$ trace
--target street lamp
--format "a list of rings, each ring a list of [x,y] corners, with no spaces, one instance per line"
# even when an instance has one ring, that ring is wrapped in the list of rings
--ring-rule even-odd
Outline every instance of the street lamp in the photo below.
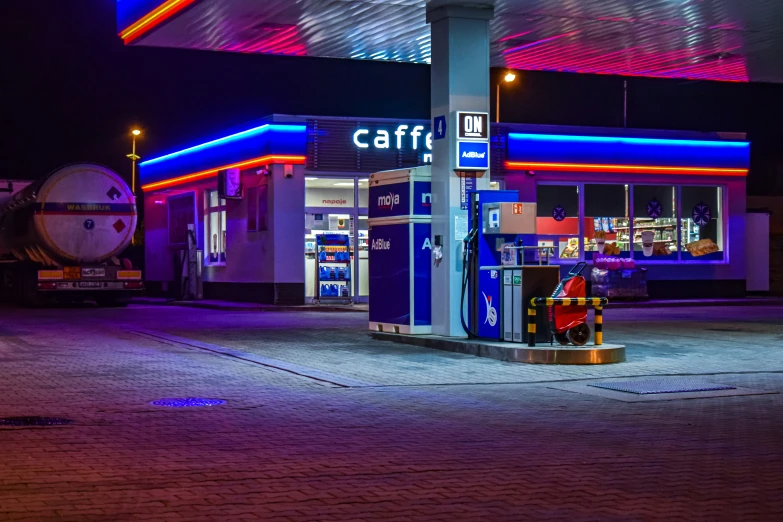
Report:
[[[134,129],[131,131],[132,137],[132,153],[126,156],[131,159],[132,163],[132,182],[131,186],[132,192],[135,196],[135,189],[136,167],[136,163],[140,158],[136,153],[136,139],[142,132],[138,129]]]
[[[500,119],[500,88],[501,82],[496,83],[496,123],[499,123]],[[507,72],[503,78],[503,82],[510,83],[516,80],[516,75],[512,72]]]

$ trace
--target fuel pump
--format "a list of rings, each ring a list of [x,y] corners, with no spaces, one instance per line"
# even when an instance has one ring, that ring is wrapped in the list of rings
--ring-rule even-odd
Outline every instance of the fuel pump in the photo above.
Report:
[[[512,270],[519,274],[519,292],[521,296],[525,264],[523,245],[536,245],[536,203],[520,203],[518,191],[504,191],[484,190],[470,192],[468,215],[469,233],[464,239],[463,252],[462,300],[463,309],[467,292],[467,321],[462,309],[463,327],[470,337],[501,341],[504,337],[503,321],[504,277],[511,278]],[[559,279],[559,268],[551,265],[548,271],[550,282],[536,285],[536,291],[546,287],[548,292],[540,295],[549,295]],[[528,277],[531,281],[540,279],[539,274],[547,271],[540,271]],[[523,310],[515,311],[521,324]]]

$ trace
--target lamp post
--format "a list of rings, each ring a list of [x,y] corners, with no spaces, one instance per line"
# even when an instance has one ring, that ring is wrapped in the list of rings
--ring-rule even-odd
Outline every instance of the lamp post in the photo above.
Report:
[[[136,139],[142,132],[138,129],[134,129],[131,131],[132,137],[132,153],[126,156],[131,159],[132,163],[132,180],[131,189],[133,194],[135,195],[136,164],[136,163],[140,158],[136,153]]]
[[[501,82],[496,83],[496,123],[499,123],[500,119],[500,88]],[[515,74],[511,72],[507,72],[502,80],[506,83],[510,83],[517,79]]]

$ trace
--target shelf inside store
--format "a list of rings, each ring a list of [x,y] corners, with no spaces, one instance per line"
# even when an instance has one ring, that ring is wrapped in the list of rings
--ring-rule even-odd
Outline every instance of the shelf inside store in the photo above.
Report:
[[[668,225],[634,225],[634,229],[638,230],[639,229],[647,229],[664,228],[664,229],[668,228],[672,228],[676,227],[676,224],[672,224]],[[631,227],[614,227],[615,230],[629,230]]]

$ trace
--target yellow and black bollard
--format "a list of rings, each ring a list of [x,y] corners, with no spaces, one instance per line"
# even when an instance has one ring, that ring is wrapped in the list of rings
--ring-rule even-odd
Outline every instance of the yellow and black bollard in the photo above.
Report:
[[[594,336],[594,344],[597,346],[602,345],[602,338],[603,334],[602,330],[603,320],[603,314],[602,316],[603,307],[599,305],[595,305],[594,329],[595,327]]]
[[[535,347],[536,325],[536,309],[535,298],[529,303],[528,310],[528,324],[527,326],[528,344],[529,347]]]

